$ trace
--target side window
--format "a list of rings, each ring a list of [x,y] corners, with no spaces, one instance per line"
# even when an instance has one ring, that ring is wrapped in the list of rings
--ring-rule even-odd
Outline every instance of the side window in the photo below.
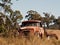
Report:
[[[36,23],[32,23],[32,26],[37,26]]]
[[[40,23],[36,23],[38,24],[36,25],[40,27]]]

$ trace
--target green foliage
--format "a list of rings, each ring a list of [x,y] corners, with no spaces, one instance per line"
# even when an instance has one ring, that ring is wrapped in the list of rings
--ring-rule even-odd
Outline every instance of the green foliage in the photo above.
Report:
[[[5,32],[5,29],[1,27],[0,28],[0,33]]]
[[[0,5],[0,7],[4,8],[3,9],[2,8],[3,12],[0,12],[0,32],[5,34],[2,35],[6,35],[4,36],[8,35],[9,31],[14,29],[16,30],[16,29],[18,25],[18,21],[19,19],[20,23],[23,18],[21,12],[18,10],[13,11],[11,8],[11,4],[12,4],[11,0],[1,0]],[[1,2],[2,2],[2,3],[1,4]],[[12,32],[13,32],[14,31],[12,31]]]
[[[26,13],[29,14],[24,17],[27,18],[29,19],[27,20],[40,20],[41,18],[41,16],[38,12],[31,10]]]
[[[58,18],[54,20],[54,23],[58,25],[59,30],[60,28],[60,15]]]
[[[48,28],[49,28],[49,24],[53,22],[55,18],[55,16],[53,15],[51,15],[48,13],[43,12],[43,13],[45,17],[44,16],[42,21],[45,23],[46,23],[47,27]]]

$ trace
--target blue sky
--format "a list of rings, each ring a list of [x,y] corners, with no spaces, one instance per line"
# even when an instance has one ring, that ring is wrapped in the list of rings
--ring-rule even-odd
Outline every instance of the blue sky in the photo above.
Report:
[[[56,17],[60,16],[60,0],[20,0],[18,1],[12,0],[13,3],[12,8],[14,10],[20,10],[23,15],[24,16],[25,16],[27,11],[31,10],[35,10],[36,11],[40,14],[42,15],[40,16],[43,16],[43,12],[47,12],[52,14],[56,16]]]

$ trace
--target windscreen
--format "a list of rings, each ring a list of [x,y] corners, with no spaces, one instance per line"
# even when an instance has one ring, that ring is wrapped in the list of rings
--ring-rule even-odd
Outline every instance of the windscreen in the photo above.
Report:
[[[28,23],[30,22],[28,22],[22,23],[22,26],[38,26],[42,27],[42,26],[41,22],[37,23],[38,22],[32,22]]]

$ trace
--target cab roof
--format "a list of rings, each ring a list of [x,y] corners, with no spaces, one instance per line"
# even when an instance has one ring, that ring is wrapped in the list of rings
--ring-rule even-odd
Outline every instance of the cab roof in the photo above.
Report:
[[[24,21],[21,23],[33,22],[38,23],[42,21],[36,20],[27,20],[29,21]]]

